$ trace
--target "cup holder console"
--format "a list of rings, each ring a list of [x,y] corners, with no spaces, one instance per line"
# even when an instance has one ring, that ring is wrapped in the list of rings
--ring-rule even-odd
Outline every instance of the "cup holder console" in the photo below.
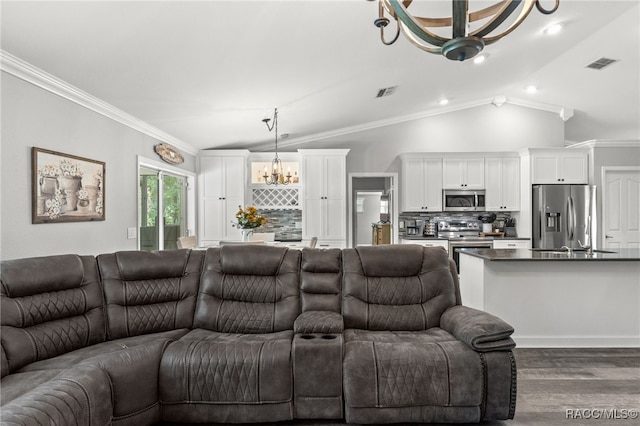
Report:
[[[314,339],[318,336],[310,334],[302,334],[304,335],[300,335],[300,337],[301,339],[310,340]],[[337,337],[337,335],[327,334],[320,336],[321,339],[330,340],[336,339]]]

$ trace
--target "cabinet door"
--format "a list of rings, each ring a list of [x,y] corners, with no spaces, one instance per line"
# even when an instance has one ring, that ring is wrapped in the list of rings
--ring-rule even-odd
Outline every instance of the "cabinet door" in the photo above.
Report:
[[[502,175],[501,179],[502,183],[502,205],[506,211],[519,211],[521,206],[520,193],[520,158],[504,158],[502,161]]]
[[[532,158],[532,184],[550,184],[559,183],[558,166],[558,160],[556,156],[550,155],[534,155]]]
[[[468,159],[462,163],[462,168],[463,184],[465,184],[465,188],[474,189],[484,189],[485,185],[484,178],[484,169],[485,167],[484,158],[477,158],[473,159]]]
[[[447,189],[457,189],[464,188],[462,176],[463,161],[458,159],[443,159],[443,187]]]
[[[302,162],[303,166],[303,187],[305,200],[308,199],[321,199],[324,195],[324,184],[323,161],[323,157],[317,156],[310,156],[308,157],[304,157]]]
[[[224,182],[224,166],[222,157],[200,157],[200,174],[202,177],[202,186],[201,190],[204,197],[220,198],[224,197],[224,188],[221,182]]]
[[[233,197],[239,198],[241,199],[239,204],[244,204],[244,196],[246,185],[245,168],[246,160],[242,157],[223,157],[224,179],[224,197],[228,198]]]
[[[587,168],[587,160],[585,154],[580,154],[578,155],[566,153],[559,158],[562,182],[568,184],[584,184],[588,183]]]
[[[424,202],[425,210],[430,211],[442,211],[442,190],[443,186],[442,181],[443,171],[442,160],[438,158],[439,159],[424,159],[424,180],[422,181],[422,185],[424,193]]]
[[[324,226],[324,231],[320,237],[324,239],[342,239],[346,237],[346,218],[345,211],[346,201],[343,199],[333,199],[329,198],[329,199],[322,200],[325,219],[323,224]]]
[[[405,159],[402,164],[402,211],[421,211],[426,204],[425,200],[425,188],[424,162],[428,160],[416,159]],[[442,178],[440,175],[440,182]]]
[[[223,239],[224,232],[222,228],[222,218],[224,214],[224,204],[223,200],[213,197],[202,198],[202,211],[203,213],[200,222],[200,241],[214,241]]]
[[[323,195],[329,199],[339,199],[344,200],[346,197],[346,177],[345,156],[328,156],[324,158],[323,176],[325,183],[324,191]]]
[[[485,180],[486,188],[485,201],[487,210],[501,210],[503,205],[503,164],[501,158],[485,158]]]
[[[305,198],[302,212],[303,234],[302,239],[311,239],[312,237],[316,237],[320,238],[322,236],[323,206],[325,200],[318,198]]]

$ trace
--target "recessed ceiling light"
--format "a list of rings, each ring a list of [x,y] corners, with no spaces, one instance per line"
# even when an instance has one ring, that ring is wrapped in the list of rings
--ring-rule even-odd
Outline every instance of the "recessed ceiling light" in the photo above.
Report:
[[[556,23],[545,28],[543,32],[548,35],[555,35],[559,33],[562,29],[562,24]]]
[[[488,55],[484,54],[476,56],[473,60],[474,64],[482,64],[486,60]]]
[[[445,98],[444,98],[439,101],[439,103],[442,107],[443,106],[447,105],[449,102],[449,100]]]
[[[525,87],[525,91],[528,93],[532,94],[536,93],[538,89],[537,88],[535,85],[528,85]]]

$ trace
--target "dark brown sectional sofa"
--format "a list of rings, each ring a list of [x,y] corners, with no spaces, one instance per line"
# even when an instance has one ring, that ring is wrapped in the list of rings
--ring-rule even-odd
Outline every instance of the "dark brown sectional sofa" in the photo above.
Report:
[[[348,423],[469,422],[514,418],[517,381],[510,326],[492,315],[462,306],[455,267],[443,249],[408,245],[373,246],[350,249],[288,249],[284,247],[249,245],[193,250],[150,252],[129,251],[93,256],[64,255],[3,261],[1,272],[1,321],[2,367],[0,424],[5,425],[147,425],[167,423],[238,423],[271,422],[299,419],[342,419]]]

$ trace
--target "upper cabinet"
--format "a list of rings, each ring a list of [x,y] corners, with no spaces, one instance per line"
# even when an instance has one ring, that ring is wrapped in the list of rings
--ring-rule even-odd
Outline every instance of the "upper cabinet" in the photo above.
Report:
[[[516,211],[520,210],[520,158],[515,158],[506,157],[502,158],[485,158],[486,209],[492,211]]]
[[[442,158],[412,158],[408,157],[402,159],[401,170],[401,191],[402,211],[432,211],[437,212],[442,211]]]
[[[299,150],[301,155],[303,199],[302,218],[302,239],[318,238],[318,247],[323,247],[328,244],[334,244],[331,246],[346,246],[346,156],[349,150]]]
[[[231,225],[235,222],[235,214],[240,206],[244,206],[244,202],[246,182],[246,162],[249,151],[239,150],[231,150],[219,151],[212,150],[200,152],[199,159],[199,240],[201,245],[223,240],[240,238],[240,232]]]
[[[532,151],[531,156],[532,184],[584,184],[588,183],[588,162],[587,151],[562,148],[560,149]]]
[[[485,169],[484,158],[443,158],[443,187],[446,189],[485,189],[485,184],[484,180],[485,174]]]

